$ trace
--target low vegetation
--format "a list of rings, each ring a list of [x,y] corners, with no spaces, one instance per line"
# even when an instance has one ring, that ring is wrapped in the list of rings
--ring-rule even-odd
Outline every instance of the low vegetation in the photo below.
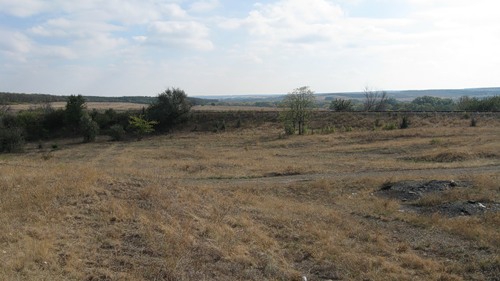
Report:
[[[85,98],[80,95],[76,96],[72,95],[68,97],[64,109],[55,109],[49,104],[36,108],[10,114],[8,108],[0,111],[0,152],[17,152],[21,151],[25,140],[30,141],[39,141],[53,139],[60,137],[83,137],[83,142],[93,142],[101,130],[115,140],[123,140],[128,135],[134,135],[139,139],[155,131],[155,127],[160,132],[167,132],[174,127],[187,121],[191,107],[191,103],[184,91],[172,88],[160,93],[157,97],[147,108],[143,108],[142,112],[132,111],[118,112],[111,108],[104,111],[88,110]]]
[[[308,132],[302,136],[279,137],[283,130],[275,113],[228,112],[224,114],[199,113],[183,127],[169,134],[149,137],[139,142],[116,142],[99,135],[93,143],[81,144],[81,139],[67,138],[26,143],[23,154],[0,154],[0,280],[301,280],[305,277],[309,280],[496,280],[500,274],[500,214],[494,207],[499,203],[500,119],[497,114],[481,115],[476,127],[469,127],[470,119],[462,119],[462,114],[410,115],[411,126],[404,130],[377,130],[388,123],[399,124],[403,116],[372,113],[337,113],[333,116],[321,113],[312,118]],[[380,191],[404,182],[423,183],[411,189],[400,188],[406,195],[418,195],[405,201],[398,197],[381,196]],[[480,212],[441,212],[449,206],[465,206],[474,205]],[[212,131],[214,120],[225,120],[225,130]],[[442,186],[431,191],[433,179]]]

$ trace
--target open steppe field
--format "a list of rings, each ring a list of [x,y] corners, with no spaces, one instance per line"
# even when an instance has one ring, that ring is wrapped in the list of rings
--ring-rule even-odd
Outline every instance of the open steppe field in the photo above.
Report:
[[[470,120],[443,118],[413,120],[413,127],[403,130],[346,129],[299,136],[283,137],[278,123],[265,123],[255,127],[228,128],[219,133],[180,131],[161,136],[153,136],[140,141],[112,142],[103,137],[94,143],[81,144],[79,140],[58,140],[58,149],[52,150],[53,140],[38,148],[38,144],[29,144],[24,154],[0,154],[0,280],[301,280],[305,277],[309,280],[500,280],[500,117],[493,115],[486,119],[480,119],[477,127],[470,127]]]
[[[140,110],[144,107],[149,106],[146,104],[133,103],[119,102],[86,102],[87,109],[92,110],[94,109],[102,111],[106,110],[111,108],[117,111]],[[10,111],[15,112],[25,110],[36,109],[45,106],[49,105],[55,109],[64,109],[66,105],[66,102],[53,102],[46,104],[40,104],[42,103],[32,104],[28,103],[8,105]]]
[[[91,110],[95,109],[99,111],[103,111],[111,108],[117,111],[130,111],[141,110],[148,107],[148,104],[135,103],[119,102],[86,102],[87,109]],[[197,105],[192,108],[193,111],[208,111],[212,112],[215,111],[219,112],[224,111],[275,111],[278,109],[271,107],[241,106],[227,106]],[[18,104],[8,105],[9,111],[13,112],[17,112],[25,110],[36,109],[42,107],[47,106],[47,104],[37,103],[24,103]],[[50,106],[55,109],[64,109],[66,105],[66,102],[50,102]]]

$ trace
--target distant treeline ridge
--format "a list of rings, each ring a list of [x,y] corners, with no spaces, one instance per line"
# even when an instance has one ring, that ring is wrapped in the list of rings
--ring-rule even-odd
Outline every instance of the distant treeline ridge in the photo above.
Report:
[[[33,93],[29,94],[25,93],[18,93],[0,92],[0,105],[4,105],[26,103],[39,103],[62,102],[66,102],[69,96],[61,96],[46,94],[41,94]],[[128,103],[151,104],[157,97],[143,96],[133,96],[113,97],[91,96],[83,96],[87,102],[124,102]],[[211,103],[218,102],[218,100],[212,99],[205,99],[188,97],[188,100],[194,105],[202,105]]]

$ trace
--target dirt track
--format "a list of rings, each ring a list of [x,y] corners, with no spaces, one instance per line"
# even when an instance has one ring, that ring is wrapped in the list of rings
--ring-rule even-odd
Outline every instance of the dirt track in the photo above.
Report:
[[[187,184],[193,184],[208,183],[215,184],[219,182],[222,183],[241,184],[246,183],[262,183],[285,184],[297,182],[312,181],[324,179],[330,179],[334,178],[343,179],[357,177],[387,176],[389,177],[405,175],[410,172],[417,175],[417,178],[447,175],[452,176],[461,176],[472,173],[496,172],[500,173],[500,165],[493,165],[489,166],[468,167],[458,168],[421,169],[391,170],[373,170],[344,173],[333,173],[307,174],[279,175],[272,175],[260,177],[244,178],[212,178],[208,179],[190,178],[179,179],[180,182]]]

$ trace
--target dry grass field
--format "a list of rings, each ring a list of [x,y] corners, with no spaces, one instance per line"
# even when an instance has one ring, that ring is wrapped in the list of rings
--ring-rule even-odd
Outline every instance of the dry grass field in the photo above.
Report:
[[[181,132],[129,142],[111,142],[104,138],[89,144],[81,144],[79,140],[57,140],[58,149],[51,150],[52,142],[45,143],[41,150],[31,143],[25,154],[0,154],[0,280],[302,280],[303,276],[310,280],[499,280],[500,270],[500,118],[494,116],[478,122],[478,127],[469,127],[469,120],[434,117],[434,121],[413,119],[413,128],[402,130],[349,130],[302,136],[281,137],[279,125],[270,123],[218,133],[204,132]],[[433,180],[438,180],[441,188],[421,187]],[[405,183],[412,183],[414,188],[405,190]]]
[[[148,105],[136,103],[116,102],[87,102],[86,105],[87,109],[92,110],[94,109],[102,111],[107,109],[112,108],[117,111],[140,110]],[[15,112],[26,110],[34,109],[48,105],[46,104],[36,104],[24,103],[22,104],[16,104],[8,106],[10,111]],[[62,109],[66,107],[66,102],[53,102],[49,103],[52,108],[57,109]]]

